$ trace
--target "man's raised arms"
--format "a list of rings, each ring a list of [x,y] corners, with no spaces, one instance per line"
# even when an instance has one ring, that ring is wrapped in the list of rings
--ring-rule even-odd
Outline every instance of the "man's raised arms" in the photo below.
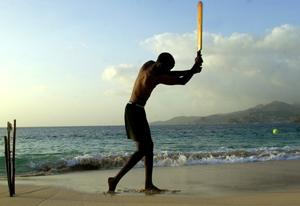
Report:
[[[195,73],[197,73],[201,72],[202,66],[203,61],[201,56],[197,56],[195,60],[195,64],[193,66],[190,70],[178,71],[171,71],[166,74],[159,75],[157,80],[159,84],[172,85],[185,85],[192,77]]]

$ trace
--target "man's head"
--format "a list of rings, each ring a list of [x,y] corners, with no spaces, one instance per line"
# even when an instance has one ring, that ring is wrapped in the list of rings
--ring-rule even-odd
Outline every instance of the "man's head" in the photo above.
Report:
[[[173,57],[170,53],[164,52],[159,55],[157,59],[156,64],[159,65],[160,69],[164,72],[168,72],[174,67],[175,63],[175,61]]]

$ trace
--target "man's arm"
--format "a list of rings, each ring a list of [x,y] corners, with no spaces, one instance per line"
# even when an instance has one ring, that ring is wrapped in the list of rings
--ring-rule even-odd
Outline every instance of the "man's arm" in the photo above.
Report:
[[[199,69],[200,66],[199,65],[195,63],[193,67],[189,70],[182,76],[181,75],[177,76],[172,76],[168,74],[165,74],[158,76],[158,83],[164,84],[167,85],[185,85]]]
[[[171,71],[167,74],[170,76],[178,76],[179,77],[184,75],[191,70],[185,70],[183,71]]]
[[[174,71],[170,72],[167,74],[162,75],[158,77],[158,82],[162,84],[169,85],[185,85],[192,77],[195,73],[199,73],[201,70],[202,69],[201,66],[203,62],[202,58],[201,56],[197,56],[196,60],[195,58],[195,63],[191,69],[190,70],[182,71]]]
[[[182,76],[181,75],[178,79],[178,83],[177,84],[181,85],[185,85],[192,77],[197,71],[198,70],[199,70],[200,65],[196,63],[195,63],[191,69]]]

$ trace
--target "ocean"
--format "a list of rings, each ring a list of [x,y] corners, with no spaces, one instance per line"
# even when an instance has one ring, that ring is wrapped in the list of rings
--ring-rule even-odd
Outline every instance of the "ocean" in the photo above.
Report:
[[[242,163],[262,161],[276,161],[296,159],[300,159],[300,124],[295,123],[275,124],[232,124],[210,125],[188,125],[150,126],[152,136],[154,143],[154,167],[166,167],[190,165],[213,164]],[[67,171],[69,172],[83,170],[102,170],[116,168],[121,168],[136,148],[135,143],[131,140],[127,139],[124,126],[93,126],[89,127],[39,127],[17,128],[16,153],[16,175],[38,175],[59,174]],[[0,141],[0,176],[6,176],[4,153],[4,143],[3,136],[6,135],[6,128],[0,128],[0,133],[3,137]],[[141,160],[135,167],[144,167],[143,162]],[[272,129],[277,129],[278,133],[274,134]]]

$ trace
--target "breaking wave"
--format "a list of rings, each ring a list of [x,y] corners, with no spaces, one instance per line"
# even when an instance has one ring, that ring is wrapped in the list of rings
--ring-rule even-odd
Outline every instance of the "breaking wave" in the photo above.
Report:
[[[225,148],[221,148],[216,151],[187,152],[187,153],[180,152],[158,151],[154,153],[154,166],[158,167],[163,166],[179,166],[190,165],[213,164],[236,163],[256,162],[260,161],[283,160],[300,159],[300,148],[285,147],[283,148],[273,148],[247,149],[236,150]],[[65,158],[61,158],[57,160],[51,161],[31,162],[29,166],[37,173],[24,175],[25,176],[46,175],[74,171],[88,170],[111,169],[122,167],[127,161],[131,154],[132,153],[119,153],[117,154],[107,154],[103,155],[99,154],[87,154],[80,156]],[[144,167],[143,161],[140,161],[135,167]]]

